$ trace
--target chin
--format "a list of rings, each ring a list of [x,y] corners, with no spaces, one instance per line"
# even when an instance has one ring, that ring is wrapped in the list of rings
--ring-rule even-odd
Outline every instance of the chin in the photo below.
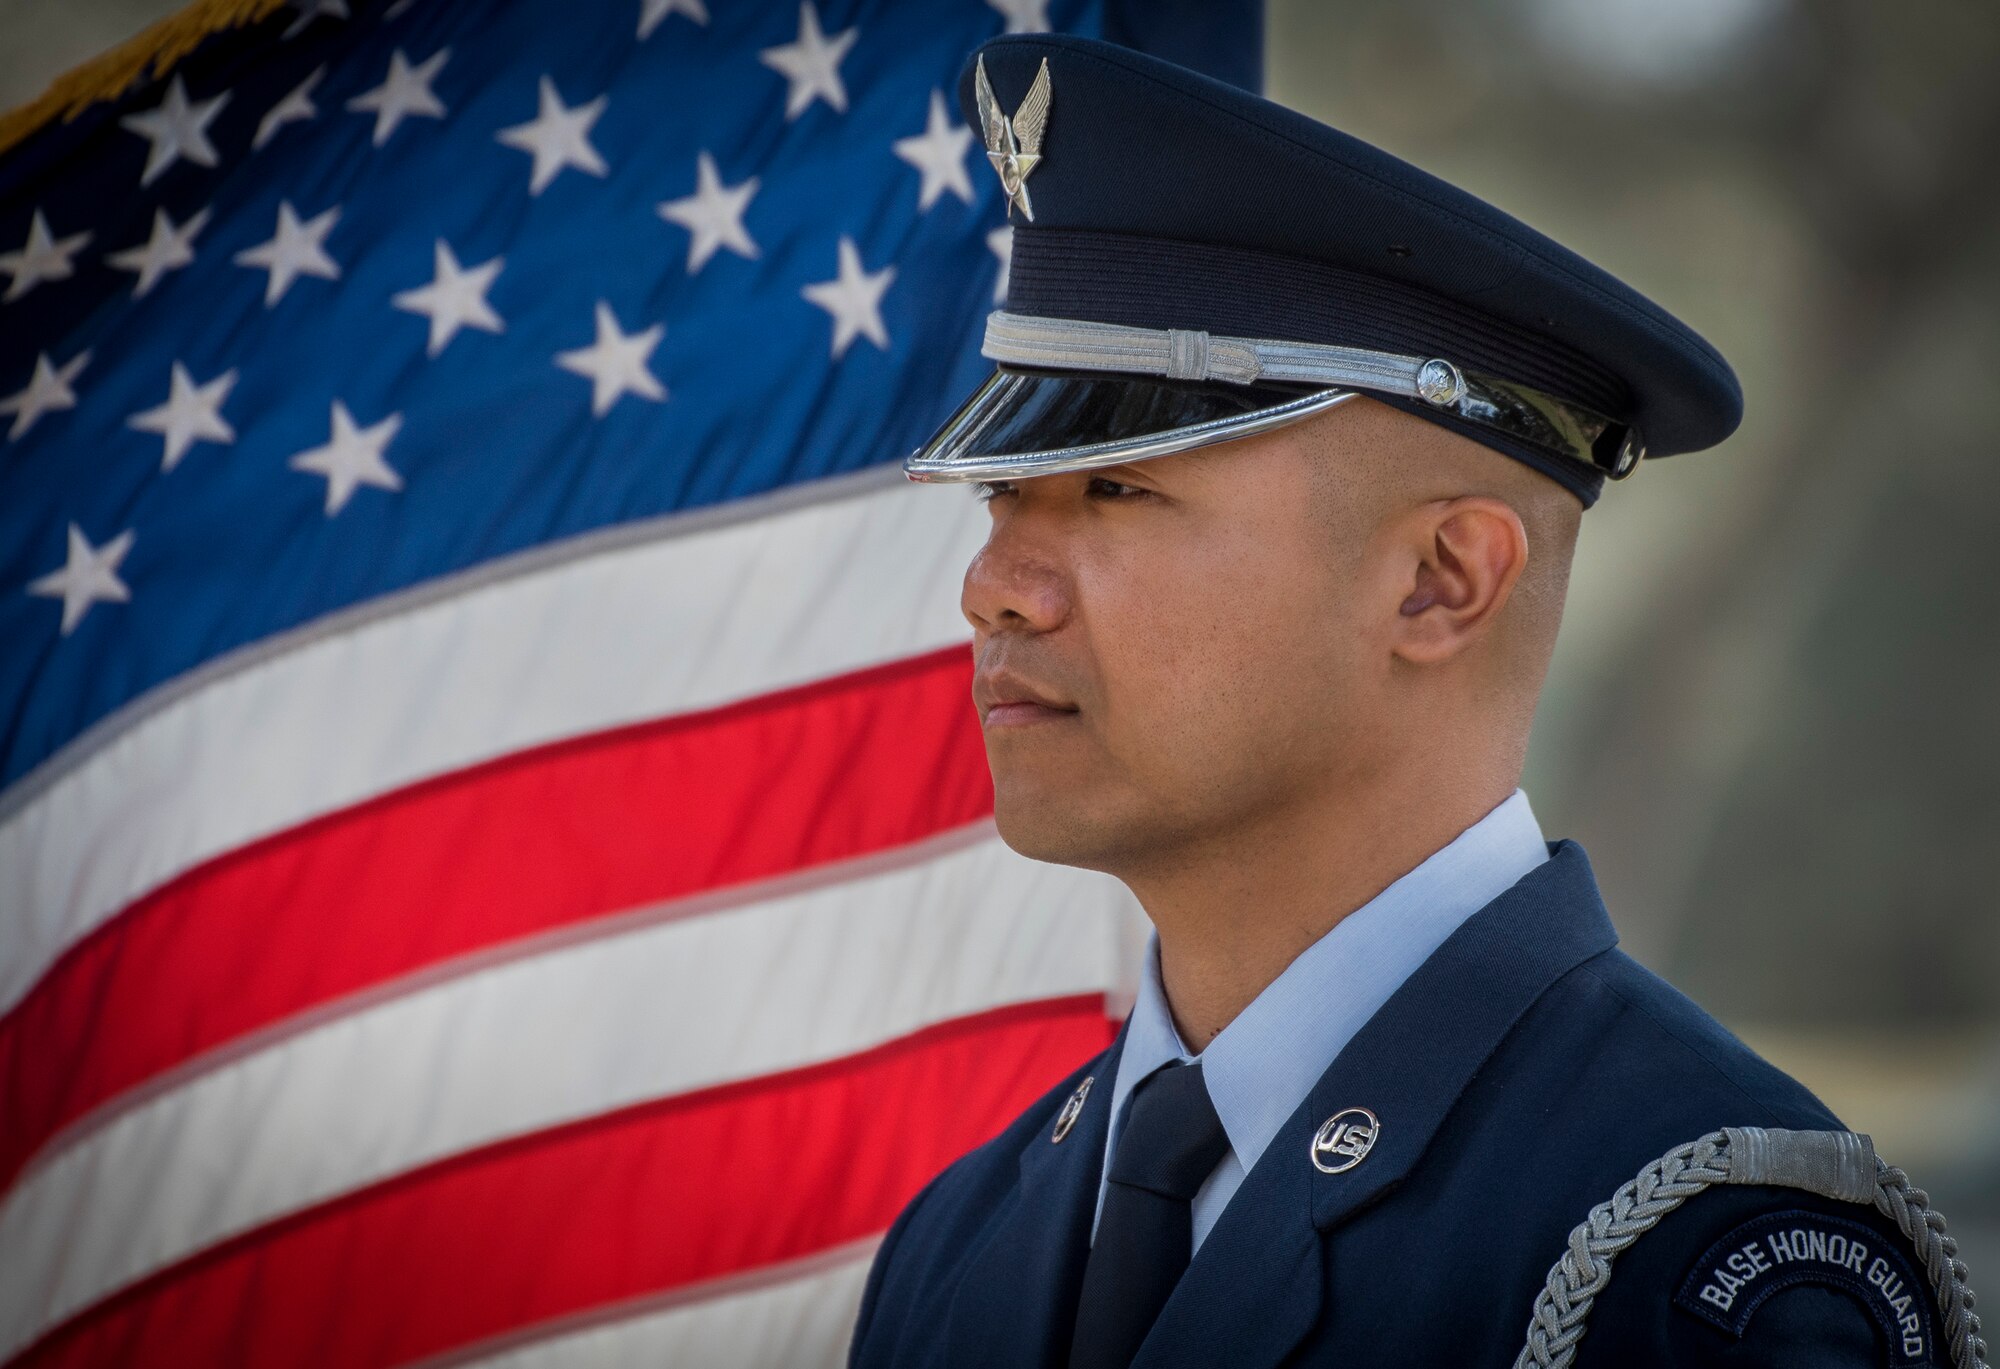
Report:
[[[1008,798],[996,792],[995,824],[1002,841],[1018,854],[1043,862],[1096,868],[1087,859],[1089,848],[1095,844],[1085,840],[1074,821],[1073,805],[1066,803],[1050,803],[1040,799]]]
[[[1123,862],[1118,854],[1131,848],[1130,834],[1120,830],[1120,824],[1106,822],[1104,807],[1078,801],[1075,791],[1042,792],[1032,796],[1006,793],[1002,788],[996,793],[995,822],[1000,838],[1014,851],[1033,860],[1116,874]]]

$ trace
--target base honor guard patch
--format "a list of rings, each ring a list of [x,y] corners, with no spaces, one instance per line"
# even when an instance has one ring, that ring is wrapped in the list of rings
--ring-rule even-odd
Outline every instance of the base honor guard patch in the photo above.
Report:
[[[1711,1246],[1690,1269],[1673,1300],[1680,1308],[1741,1338],[1760,1307],[1775,1293],[1807,1283],[1842,1291],[1863,1306],[1881,1329],[1888,1352],[1887,1364],[1903,1369],[1932,1366],[1933,1329],[1927,1287],[1910,1259],[1881,1234],[1858,1222],[1802,1209],[1770,1213],[1740,1225]]]

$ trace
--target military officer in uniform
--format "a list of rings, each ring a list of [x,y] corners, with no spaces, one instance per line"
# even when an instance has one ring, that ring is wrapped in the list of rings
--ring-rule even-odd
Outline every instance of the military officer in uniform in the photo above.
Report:
[[[1155,926],[1135,1006],[1115,1043],[919,1194],[881,1244],[853,1338],[859,1368],[1509,1365],[1571,1228],[1656,1156],[1721,1127],[1838,1132],[1821,1102],[1620,951],[1582,849],[1545,839],[1518,781],[1584,510],[1643,461],[1715,446],[1738,424],[1741,392],[1727,363],[1693,331],[1632,289],[1487,204],[1333,128],[1163,62],[1096,41],[1042,34],[993,40],[966,66],[959,93],[1008,195],[1015,230],[1008,303],[986,326],[995,373],[906,465],[916,480],[976,483],[992,526],[962,585],[1001,836],[1028,857],[1108,871],[1131,887]],[[1949,1335],[1905,1238],[1875,1209],[1740,1176],[1666,1212],[1650,1188],[1633,1207],[1651,1228],[1616,1256],[1576,1256],[1597,1287],[1580,1366],[1950,1364]]]

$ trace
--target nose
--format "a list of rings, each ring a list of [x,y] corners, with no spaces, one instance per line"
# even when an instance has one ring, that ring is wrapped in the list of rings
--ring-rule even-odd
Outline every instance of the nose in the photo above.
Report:
[[[984,546],[973,558],[965,573],[961,596],[961,610],[978,635],[1004,632],[1041,633],[1059,628],[1071,612],[1070,579],[1054,549],[1028,525],[1033,520],[1017,516],[997,520]]]

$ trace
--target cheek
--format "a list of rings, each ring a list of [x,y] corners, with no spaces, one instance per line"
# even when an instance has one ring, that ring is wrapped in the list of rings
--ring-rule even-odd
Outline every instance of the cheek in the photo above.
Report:
[[[1093,640],[1102,668],[1113,733],[1128,751],[1178,762],[1176,768],[1274,762],[1274,752],[1319,743],[1350,666],[1343,616],[1351,611],[1350,596],[1331,580],[1327,558],[1310,556],[1307,550],[1266,536],[1217,547],[1189,547],[1102,587],[1108,599],[1093,618]]]

